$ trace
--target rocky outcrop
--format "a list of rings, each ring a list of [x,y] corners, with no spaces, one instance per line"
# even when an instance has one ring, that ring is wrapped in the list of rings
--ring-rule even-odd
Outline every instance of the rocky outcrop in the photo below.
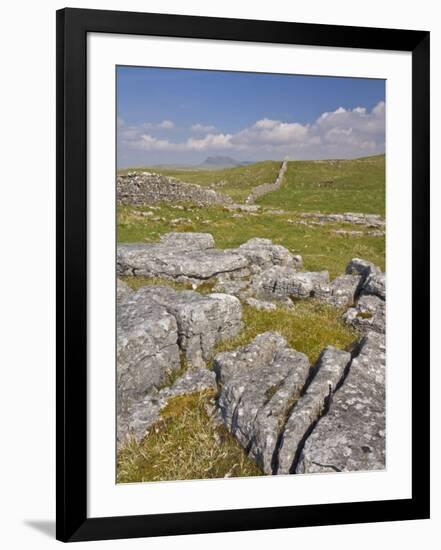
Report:
[[[246,200],[246,204],[252,204],[256,199],[269,193],[278,190],[282,184],[284,176],[286,172],[288,164],[286,160],[282,164],[277,177],[273,183],[267,183],[259,185],[253,188],[250,194]]]
[[[229,204],[233,201],[229,197],[198,185],[185,183],[172,178],[149,172],[130,172],[125,176],[118,176],[116,181],[117,195],[117,202],[121,204],[142,205],[149,205],[161,203],[192,203],[198,206],[221,205]]]
[[[329,411],[319,422],[305,443],[296,473],[311,473],[318,472],[376,470],[385,468],[385,342],[384,335],[369,333],[362,341],[358,355],[352,362],[348,375],[343,385],[334,395]]]
[[[373,214],[353,213],[349,212],[341,214],[323,214],[319,212],[314,212],[310,213],[302,213],[300,216],[308,222],[312,221],[321,225],[332,222],[335,223],[350,223],[356,225],[361,225],[374,228],[381,228],[385,227],[385,220],[379,215]]]
[[[240,331],[243,325],[241,320],[242,312],[239,300],[233,296],[219,293],[203,294],[193,291],[178,291],[168,287],[154,286],[148,286],[139,290],[133,298],[139,305],[146,304],[155,304],[166,309],[167,312],[173,316],[177,323],[178,343],[187,364],[194,366],[205,366],[206,362],[210,357],[213,349],[216,344],[234,336]]]
[[[135,293],[131,298],[125,300],[118,305],[117,320],[117,392],[118,414],[123,414],[131,403],[138,401],[153,387],[162,384],[170,372],[180,367],[180,361],[178,341],[178,327],[175,317],[168,312],[165,307],[159,305],[153,301],[138,299]]]
[[[378,267],[371,263],[354,257],[349,263],[346,269],[347,273],[357,274],[361,278],[357,293],[359,297],[354,306],[348,309],[343,316],[345,322],[366,332],[370,330],[381,333],[385,333],[386,323],[386,287],[385,274]]]
[[[299,272],[294,268],[290,266],[280,266],[276,265],[256,275],[253,279],[251,285],[253,294],[270,299],[279,299],[288,297],[295,298],[304,298],[313,297],[324,286],[329,286],[329,274],[327,271],[319,272]]]
[[[364,331],[373,331],[381,333],[385,333],[386,323],[386,304],[384,300],[374,295],[362,295],[355,306],[349,309],[344,313],[343,318],[346,323],[351,325]]]
[[[276,473],[281,474],[293,473],[296,468],[299,451],[304,440],[312,430],[316,423],[325,412],[331,401],[333,393],[338,385],[342,380],[351,358],[349,353],[330,346],[322,352],[315,367],[316,373],[303,396],[297,401],[286,422],[281,440],[276,467]]]
[[[309,363],[306,356],[288,347],[286,341],[277,333],[267,332],[256,337],[250,345],[239,348],[232,352],[218,354],[213,363],[220,389],[218,404],[225,425],[249,453],[267,473],[271,473],[273,457],[284,420],[294,400],[299,397],[309,371]]]
[[[367,335],[353,354],[330,346],[324,349],[315,365],[311,369],[306,356],[289,347],[284,339],[277,333],[267,332],[256,337],[250,344],[216,356],[213,364],[219,389],[217,406],[224,424],[266,474],[283,474],[325,471],[342,471],[384,468],[385,424],[384,337],[374,333]]]
[[[125,431],[121,425],[131,416],[135,406],[144,400],[145,396],[166,382],[170,374],[181,367],[181,354],[188,367],[205,367],[215,345],[236,335],[242,328],[240,300],[232,296],[223,294],[203,295],[193,291],[177,291],[168,287],[148,286],[129,296],[123,296],[117,307],[117,400],[118,430]]]
[[[141,441],[148,433],[149,429],[161,420],[161,412],[169,403],[173,398],[198,392],[207,391],[215,391],[217,387],[214,373],[204,368],[198,369],[190,369],[182,376],[170,387],[166,387],[160,390],[153,389],[145,398],[132,404],[123,414],[119,416],[117,426],[117,440],[120,447],[129,436],[137,441]]]
[[[227,281],[248,276],[252,273],[258,272],[273,265],[290,266],[297,268],[301,265],[302,260],[300,256],[293,255],[283,246],[273,244],[269,239],[252,239],[235,249],[227,250],[214,249],[214,239],[210,234],[190,233],[169,233],[161,237],[160,243],[151,243],[119,244],[117,251],[117,270],[119,275],[139,275],[149,277],[161,277],[178,281],[184,281],[193,283],[197,285],[209,280],[220,280]]]

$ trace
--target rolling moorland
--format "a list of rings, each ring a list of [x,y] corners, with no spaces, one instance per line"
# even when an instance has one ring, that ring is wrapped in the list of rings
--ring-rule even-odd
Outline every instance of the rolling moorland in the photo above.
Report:
[[[122,169],[118,174],[123,176],[133,172],[152,172],[190,184],[196,184],[230,198],[235,208],[220,204],[200,206],[189,202],[148,205],[119,204],[117,211],[117,239],[119,243],[155,243],[165,234],[173,232],[211,233],[218,249],[233,249],[256,237],[270,239],[274,244],[281,245],[294,255],[302,255],[304,271],[327,270],[332,279],[342,274],[353,257],[363,258],[385,270],[385,231],[341,217],[323,217],[351,212],[385,216],[385,156],[381,155],[352,160],[312,161],[289,161],[280,188],[255,200],[256,208],[242,209],[252,189],[259,185],[276,180],[281,163],[270,161],[217,170],[150,168]],[[207,411],[214,398],[213,390],[173,398],[161,412],[161,420],[142,441],[131,440],[118,451],[118,482],[125,482],[262,475],[262,471],[225,427],[212,424]],[[249,343],[258,335],[267,331],[277,331],[296,350],[305,354],[313,364],[325,346],[331,345],[349,352],[360,335],[357,329],[344,323],[341,318],[343,310],[311,298],[294,302],[291,308],[282,307],[269,311],[260,311],[243,302],[242,307],[244,327],[236,336],[216,346],[216,352],[227,351]],[[179,290],[195,288],[189,283],[154,277],[125,275],[120,277],[133,291],[148,286],[162,284]],[[164,383],[164,387],[170,386],[187,368],[183,360],[180,370]],[[214,283],[208,281],[197,287],[199,294],[212,292]]]

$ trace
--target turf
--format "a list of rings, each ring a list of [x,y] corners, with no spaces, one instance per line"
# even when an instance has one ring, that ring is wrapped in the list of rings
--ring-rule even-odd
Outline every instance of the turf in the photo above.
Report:
[[[162,234],[173,231],[184,231],[207,232],[213,235],[217,248],[234,248],[254,237],[270,238],[274,243],[283,245],[296,254],[302,254],[305,270],[317,270],[328,269],[332,278],[343,273],[348,262],[354,257],[360,257],[373,262],[384,269],[385,265],[385,237],[376,237],[365,234],[353,236],[335,234],[334,231],[342,228],[353,229],[352,225],[331,223],[321,226],[309,226],[297,224],[301,221],[296,213],[287,212],[281,215],[276,215],[267,210],[257,215],[243,213],[238,215],[230,212],[221,207],[198,209],[189,206],[184,210],[177,210],[173,205],[162,205],[158,210],[154,210],[155,215],[154,219],[137,216],[135,212],[149,208],[122,206],[118,208],[118,242],[156,242]]]
[[[253,187],[265,183],[272,183],[276,178],[282,162],[274,161],[264,161],[245,166],[215,170],[202,170],[154,168],[148,167],[135,169],[138,171],[150,171],[178,179],[186,183],[192,183],[211,188],[221,193],[230,196],[235,202],[244,202]],[[131,170],[128,169],[117,172],[122,175],[126,174]]]
[[[289,205],[289,210],[304,212],[319,211],[328,213],[359,212],[385,215],[385,155],[380,155],[355,160],[317,161],[297,161],[288,163],[288,168],[282,185],[279,190],[264,196],[257,201],[259,204],[276,207]]]

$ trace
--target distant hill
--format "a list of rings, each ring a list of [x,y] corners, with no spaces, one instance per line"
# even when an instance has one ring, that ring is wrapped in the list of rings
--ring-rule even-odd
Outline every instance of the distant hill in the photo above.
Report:
[[[205,168],[224,168],[242,166],[252,163],[247,161],[238,161],[232,157],[226,156],[209,156],[199,166]]]

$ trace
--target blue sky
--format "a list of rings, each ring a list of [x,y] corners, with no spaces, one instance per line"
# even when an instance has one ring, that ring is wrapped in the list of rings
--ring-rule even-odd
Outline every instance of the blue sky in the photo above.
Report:
[[[117,115],[118,119],[117,162],[119,167],[172,163],[201,163],[207,156],[218,155],[230,156],[238,160],[348,158],[385,152],[385,81],[381,80],[206,71],[136,67],[117,67]]]

